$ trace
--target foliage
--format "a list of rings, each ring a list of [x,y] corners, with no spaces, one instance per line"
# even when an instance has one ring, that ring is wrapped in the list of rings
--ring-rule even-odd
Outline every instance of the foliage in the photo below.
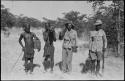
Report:
[[[98,9],[95,13],[93,17],[87,17],[86,14],[80,14],[80,12],[74,11],[73,11],[62,13],[65,16],[62,18],[58,18],[55,20],[48,19],[44,17],[42,22],[39,20],[31,17],[23,16],[23,14],[22,14],[18,16],[13,14],[9,12],[9,9],[5,8],[4,5],[1,5],[1,27],[3,28],[7,26],[7,27],[11,27],[15,26],[17,27],[21,27],[24,25],[22,24],[28,23],[33,27],[37,28],[38,27],[45,27],[45,24],[46,22],[49,23],[57,28],[60,28],[65,29],[65,28],[64,24],[68,22],[72,22],[73,23],[75,27],[74,29],[78,32],[78,36],[82,36],[80,35],[84,32],[89,33],[87,32],[94,29],[93,25],[97,19],[101,19],[103,22],[103,27],[102,27],[106,32],[106,33],[108,40],[109,44],[114,45],[116,45],[118,42],[117,38],[118,40],[119,33],[117,32],[120,32],[120,37],[123,42],[124,38],[124,1],[122,0],[118,1],[112,0],[112,4],[108,6],[104,6],[105,2],[105,0],[90,0],[87,2],[91,2],[93,4],[92,8],[94,9],[92,10]],[[87,18],[87,22],[86,20]]]
[[[85,22],[84,18],[86,18],[86,15],[85,14],[81,15],[80,16],[80,12],[74,11],[69,11],[71,12],[63,13],[64,17],[62,18],[57,18],[57,20],[51,20],[44,17],[44,19],[43,17],[44,22],[50,23],[50,24],[55,26],[56,28],[60,28],[65,29],[65,28],[64,24],[70,22],[68,23],[73,23],[74,27],[75,25],[74,29],[77,30],[78,34],[79,37],[81,33],[86,29],[84,25],[85,25],[86,22]]]
[[[4,7],[4,5],[1,5],[1,29],[5,29],[5,27],[10,27],[8,28],[17,27],[21,27],[25,24],[29,24],[33,27],[37,27],[35,28],[43,26],[41,21],[37,19],[31,17],[23,16],[23,14],[19,15],[20,16],[12,14],[9,10],[9,9]]]
[[[112,46],[110,47],[115,47],[120,48],[118,47],[120,43],[120,42],[124,42],[124,0],[118,0],[120,1],[116,0],[117,1],[113,0],[112,0],[112,4],[107,7],[108,6],[100,5],[101,4],[102,4],[106,1],[98,1],[91,0],[88,2],[92,2],[94,6],[93,5],[94,9],[93,9],[94,11],[96,7],[99,6],[99,8],[97,12],[95,12],[95,16],[94,14],[95,19],[101,19],[105,25],[104,27],[103,25],[103,28],[106,32],[108,40],[108,45]],[[103,13],[102,11],[103,9]]]
[[[1,25],[3,30],[3,27],[8,26],[8,27],[12,27],[15,23],[15,18],[13,14],[9,12],[9,9],[5,8],[3,7],[5,6],[0,7],[2,8],[1,11]]]

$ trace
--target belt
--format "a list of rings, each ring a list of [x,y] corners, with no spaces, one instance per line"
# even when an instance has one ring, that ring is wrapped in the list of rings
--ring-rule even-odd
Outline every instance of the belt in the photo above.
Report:
[[[63,48],[66,49],[71,50],[73,48]]]
[[[64,39],[64,41],[69,41],[71,40]]]

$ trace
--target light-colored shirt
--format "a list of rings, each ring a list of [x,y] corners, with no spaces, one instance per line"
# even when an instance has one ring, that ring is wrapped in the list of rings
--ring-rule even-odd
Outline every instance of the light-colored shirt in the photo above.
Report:
[[[89,49],[93,51],[102,51],[104,49],[102,48],[107,48],[107,40],[105,32],[101,29],[98,31],[90,31],[90,41],[89,45],[90,43]]]
[[[67,30],[64,36],[64,37],[63,41],[64,39],[63,46],[65,48],[71,48],[72,46],[76,46],[77,44],[77,32],[75,30],[71,29],[70,31]]]

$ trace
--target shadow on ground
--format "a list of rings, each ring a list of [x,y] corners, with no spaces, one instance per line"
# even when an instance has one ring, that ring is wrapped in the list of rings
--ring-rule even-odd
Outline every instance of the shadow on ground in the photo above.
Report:
[[[35,68],[38,67],[40,68],[41,66],[38,64],[33,64],[33,72]],[[31,70],[31,64],[29,62],[27,66],[28,67],[28,71]]]
[[[55,64],[55,66],[59,66],[59,68],[62,72],[62,61],[59,62]]]

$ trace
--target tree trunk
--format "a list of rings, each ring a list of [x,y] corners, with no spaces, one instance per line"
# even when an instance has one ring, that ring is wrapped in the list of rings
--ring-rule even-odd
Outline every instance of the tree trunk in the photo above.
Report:
[[[121,46],[120,43],[121,43],[120,38],[120,10],[119,8],[119,12],[118,21],[118,29],[117,27],[118,32],[116,33],[118,33],[117,37],[118,43],[118,53],[117,51],[118,55],[119,56],[121,52],[120,51],[121,48],[119,47]]]

